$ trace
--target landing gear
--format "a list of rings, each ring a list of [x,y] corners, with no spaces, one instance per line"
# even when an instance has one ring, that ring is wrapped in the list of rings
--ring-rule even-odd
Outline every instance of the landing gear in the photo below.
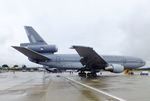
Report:
[[[134,74],[133,70],[126,69],[124,72],[125,74],[130,75],[134,75]]]
[[[97,76],[96,72],[85,73],[84,71],[81,71],[77,74],[81,77],[97,77]]]
[[[81,77],[86,77],[86,73],[82,71],[77,74]]]
[[[95,73],[87,73],[87,77],[97,77],[97,74]]]

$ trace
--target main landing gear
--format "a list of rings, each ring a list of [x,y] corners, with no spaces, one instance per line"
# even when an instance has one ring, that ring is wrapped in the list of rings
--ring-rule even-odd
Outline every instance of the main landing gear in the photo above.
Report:
[[[91,72],[92,73],[87,73],[87,77],[97,77],[97,75],[94,71],[93,73]]]
[[[85,73],[84,71],[81,71],[77,74],[81,77],[97,77],[97,76],[96,72]]]
[[[81,71],[77,74],[81,77],[86,77],[86,73],[83,71]]]

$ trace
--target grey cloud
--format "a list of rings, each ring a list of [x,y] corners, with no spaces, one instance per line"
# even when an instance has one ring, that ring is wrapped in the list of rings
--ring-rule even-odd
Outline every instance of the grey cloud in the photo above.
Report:
[[[126,18],[121,24],[121,29],[126,36],[125,40],[124,41],[124,45],[125,45],[123,49],[123,53],[126,54],[134,56],[137,56],[145,59],[145,61],[146,59],[149,65],[150,61],[149,63],[150,59],[150,54],[149,56],[150,49],[149,45],[150,41],[150,15],[149,8],[150,10],[149,6],[150,2],[148,3],[149,2],[142,4],[141,2],[141,5],[137,5],[134,10],[131,15]]]

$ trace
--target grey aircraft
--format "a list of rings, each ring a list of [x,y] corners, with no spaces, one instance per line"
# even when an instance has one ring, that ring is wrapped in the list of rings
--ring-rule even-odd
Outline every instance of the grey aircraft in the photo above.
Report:
[[[55,54],[58,50],[56,46],[54,45],[48,45],[33,28],[29,26],[26,26],[24,27],[28,37],[30,43],[21,43],[20,46],[11,46],[14,48],[25,55],[26,56],[27,56],[30,61],[35,63],[40,64],[47,67],[45,69],[51,68],[64,69],[78,70],[79,72],[79,76],[96,76],[96,73],[102,71],[100,70],[109,71],[115,73],[120,73],[124,71],[125,70],[129,70],[136,69],[145,65],[145,61],[139,58],[127,56],[120,56],[104,55],[100,55],[90,47],[81,46],[77,46],[75,45],[71,47],[71,49],[75,49],[78,54]],[[87,75],[85,71],[89,72],[87,73]]]

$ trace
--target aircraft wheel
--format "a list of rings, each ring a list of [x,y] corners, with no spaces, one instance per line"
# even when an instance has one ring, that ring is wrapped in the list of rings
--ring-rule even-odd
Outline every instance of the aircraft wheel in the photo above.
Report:
[[[87,77],[97,77],[97,74],[95,73],[87,73]]]
[[[126,69],[124,72],[125,74],[130,75],[134,75],[134,74],[133,70]]]
[[[86,73],[85,72],[81,72],[77,74],[82,77],[86,77]]]

